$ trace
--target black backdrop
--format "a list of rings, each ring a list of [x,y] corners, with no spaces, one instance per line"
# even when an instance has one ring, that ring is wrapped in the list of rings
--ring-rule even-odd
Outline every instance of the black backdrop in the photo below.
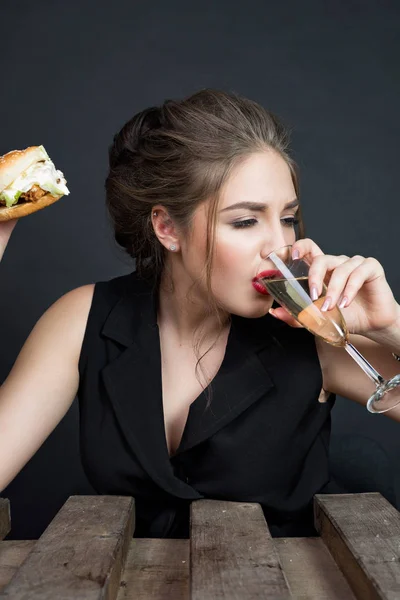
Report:
[[[115,132],[137,111],[168,98],[181,97],[206,86],[232,90],[256,100],[277,113],[292,129],[293,150],[301,169],[302,200],[308,235],[327,253],[372,256],[381,261],[396,297],[400,299],[398,165],[400,136],[398,107],[400,94],[399,57],[400,46],[398,2],[363,0],[308,1],[228,0],[193,2],[178,0],[143,2],[114,1],[17,1],[0,4],[2,51],[0,55],[1,80],[0,153],[43,143],[58,168],[64,171],[72,195],[18,223],[0,267],[0,382],[6,378],[20,349],[37,319],[58,297],[77,286],[127,273],[133,267],[114,244],[104,205],[104,181],[107,170],[107,148]],[[28,464],[1,495],[11,500],[12,530],[9,539],[37,538],[70,494],[92,492],[80,465],[78,446],[78,409],[76,400],[66,416]],[[370,415],[365,408],[339,397],[333,412],[334,433],[361,433],[380,442],[390,457],[399,490],[400,425],[381,415]]]

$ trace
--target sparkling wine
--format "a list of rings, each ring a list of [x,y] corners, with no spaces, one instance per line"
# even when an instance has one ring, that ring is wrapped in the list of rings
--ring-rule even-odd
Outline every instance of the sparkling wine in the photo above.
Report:
[[[315,301],[311,301],[307,276],[303,276],[290,279],[275,279],[261,278],[262,282],[273,297],[280,303],[307,329],[312,333],[332,345],[341,347],[345,345],[348,338],[348,331],[344,320],[342,314],[336,306],[328,312],[321,312],[320,308],[322,307],[326,296],[326,288],[324,285],[323,295]]]
[[[388,379],[384,378],[366,359],[350,341],[347,327],[340,310],[336,306],[331,310],[322,312],[321,308],[327,294],[327,288],[324,284],[321,297],[314,301],[310,297],[308,280],[310,265],[306,259],[292,257],[292,246],[288,245],[276,249],[269,254],[259,267],[258,273],[264,273],[265,277],[258,278],[275,300],[292,314],[294,318],[313,334],[333,346],[342,347],[372,381],[375,385],[375,391],[367,400],[367,409],[372,413],[383,413],[395,407],[400,405],[400,373]]]

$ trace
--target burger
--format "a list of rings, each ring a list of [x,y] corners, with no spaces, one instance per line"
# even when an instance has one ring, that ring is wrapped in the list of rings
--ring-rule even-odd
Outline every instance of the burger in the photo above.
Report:
[[[70,193],[66,185],[66,181],[62,172],[56,169],[43,145],[29,147],[23,150],[14,150],[0,157],[0,222],[23,217],[51,205],[62,197]]]

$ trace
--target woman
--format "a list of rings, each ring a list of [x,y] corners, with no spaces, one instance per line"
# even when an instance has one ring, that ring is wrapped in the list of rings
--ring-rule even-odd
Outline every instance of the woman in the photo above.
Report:
[[[400,352],[400,308],[389,287],[382,266],[373,258],[325,255],[312,240],[305,238],[299,203],[296,169],[288,154],[286,132],[276,118],[254,102],[229,93],[205,89],[184,100],[144,110],[129,121],[115,137],[109,153],[110,169],[106,182],[106,199],[117,241],[136,262],[136,272],[78,288],[62,296],[38,321],[0,391],[0,456],[0,491],[9,483],[57,425],[78,393],[80,410],[81,454],[87,477],[98,493],[135,496],[137,537],[187,537],[190,501],[205,497],[261,503],[273,535],[312,535],[312,496],[331,489],[328,466],[330,411],[337,393],[364,404],[371,393],[371,382],[345,351],[321,342],[294,321],[282,307],[270,312],[273,300],[256,292],[251,282],[269,251],[291,243],[299,256],[311,260],[310,281],[320,296],[323,281],[328,284],[329,310],[340,302],[354,343],[386,378],[398,373],[398,365],[391,352]],[[3,252],[14,225],[5,223],[0,234]],[[400,408],[388,412],[389,416],[400,421]],[[328,402],[317,402],[325,389]]]

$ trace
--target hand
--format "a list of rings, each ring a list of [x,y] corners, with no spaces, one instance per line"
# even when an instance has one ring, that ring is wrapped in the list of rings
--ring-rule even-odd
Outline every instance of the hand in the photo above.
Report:
[[[327,313],[346,298],[345,306],[341,310],[345,319],[349,332],[353,334],[365,335],[369,332],[382,330],[390,327],[400,320],[400,306],[396,301],[386,279],[383,267],[375,258],[365,258],[358,255],[350,257],[343,255],[337,256],[325,255],[315,242],[308,238],[294,242],[292,249],[292,256],[296,248],[299,252],[299,258],[304,258],[310,266],[309,273],[309,287],[311,295],[312,285],[317,288],[318,298],[322,293],[322,282],[327,286],[326,299],[331,298]],[[282,306],[270,312],[275,316],[293,327],[302,327]]]
[[[12,232],[17,223],[19,219],[11,219],[13,220],[4,221],[0,222],[0,262],[1,260],[6,248]]]

